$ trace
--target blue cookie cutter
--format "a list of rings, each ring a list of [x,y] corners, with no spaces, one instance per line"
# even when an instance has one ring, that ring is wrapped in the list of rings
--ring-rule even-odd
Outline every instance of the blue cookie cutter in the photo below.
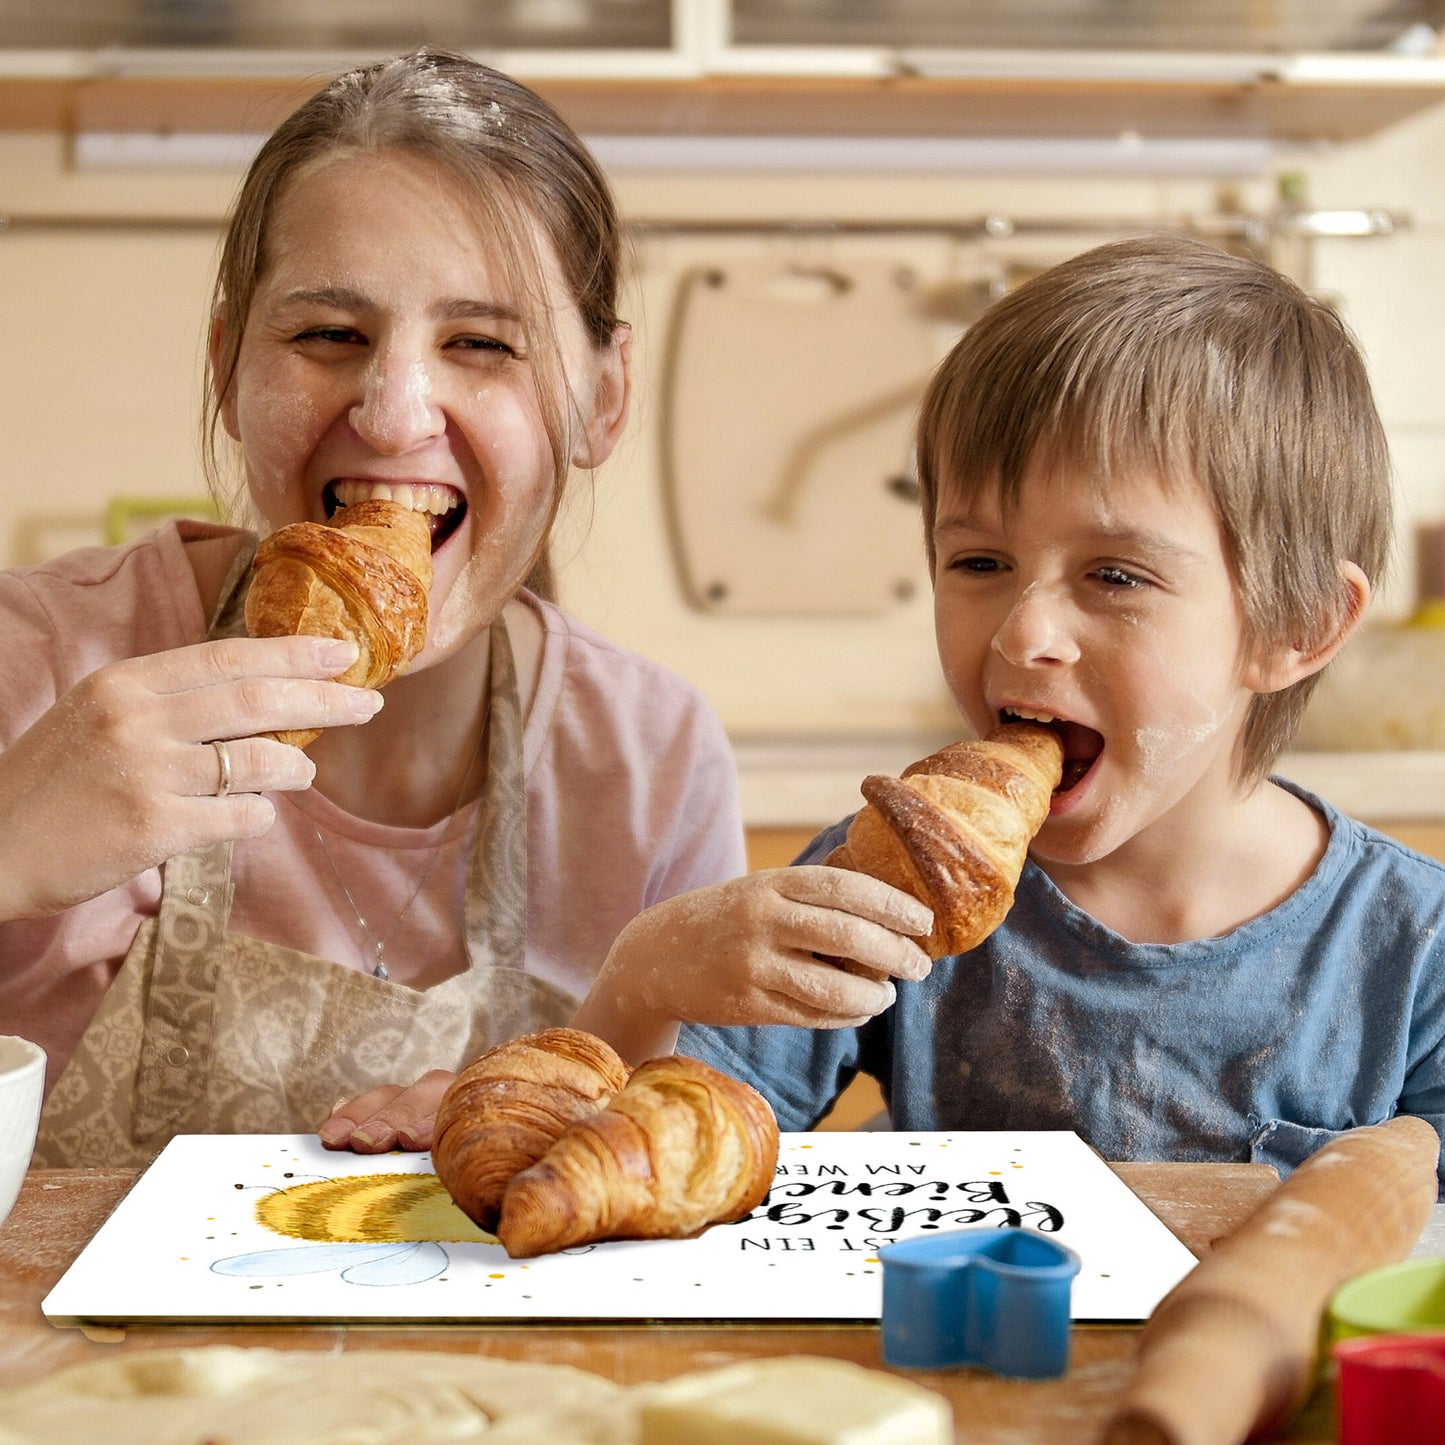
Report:
[[[976,1365],[1003,1376],[1047,1378],[1064,1375],[1068,1361],[1071,1285],[1082,1264],[1074,1251],[1033,1231],[1014,1227],[966,1229],[911,1239],[883,1247],[878,1253],[883,1266],[882,1346],[885,1363],[919,1370]]]

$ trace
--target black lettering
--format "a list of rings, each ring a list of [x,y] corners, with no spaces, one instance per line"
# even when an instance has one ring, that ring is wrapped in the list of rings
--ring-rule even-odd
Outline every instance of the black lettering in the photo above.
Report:
[[[1039,1232],[1057,1232],[1065,1221],[1062,1212],[1054,1206],[1040,1201],[1027,1201],[1027,1210],[1025,1215]]]
[[[789,1200],[781,1203],[766,1206],[759,1217],[757,1210],[750,1218],[760,1217],[768,1221],[786,1226],[793,1226],[811,1223],[816,1219],[825,1220],[830,1218],[840,1225],[846,1222],[850,1212],[841,1209],[820,1211],[815,1213],[805,1211]]]
[[[993,1202],[1005,1204],[1009,1202],[1007,1194],[1000,1180],[987,1180],[961,1183],[957,1186],[970,1202]]]

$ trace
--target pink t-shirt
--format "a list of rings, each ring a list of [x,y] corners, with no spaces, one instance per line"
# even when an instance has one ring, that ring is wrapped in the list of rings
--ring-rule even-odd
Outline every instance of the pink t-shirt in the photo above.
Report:
[[[620,928],[643,908],[681,892],[741,874],[746,864],[732,750],[716,714],[694,687],[662,667],[605,639],[549,603],[523,594],[544,627],[540,671],[524,730],[523,761],[527,801],[528,909],[525,968],[581,1000]],[[373,934],[384,939],[391,979],[415,987],[427,987],[467,966],[461,930],[465,865],[475,805],[425,830],[382,825],[346,813],[315,791],[275,795],[278,822],[266,836],[234,844],[231,929],[367,970],[376,959],[341,884],[359,904]],[[126,547],[83,549],[43,565],[0,574],[0,745],[8,746],[80,678],[106,663],[201,641],[206,623],[182,539],[215,533],[199,523],[160,527]],[[157,912],[161,874],[153,870],[55,917],[0,924],[0,1032],[24,1035],[48,1050],[48,1084],[57,1080],[142,923]]]

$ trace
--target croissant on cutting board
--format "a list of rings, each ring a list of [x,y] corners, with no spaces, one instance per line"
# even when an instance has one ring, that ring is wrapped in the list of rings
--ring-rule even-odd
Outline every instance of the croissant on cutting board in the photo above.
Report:
[[[934,927],[928,938],[919,940],[931,957],[938,958],[971,950],[997,928],[1010,909],[1029,845],[1048,815],[1051,795],[1062,776],[1063,748],[1057,733],[1042,724],[1015,722],[1002,725],[984,739],[955,743],[908,767],[900,779],[873,774],[861,784],[866,806],[855,815],[844,841],[823,860],[826,864],[865,872],[909,893],[933,909]]]
[[[696,1060],[678,1055],[649,1060],[632,1073],[602,1040],[576,1030],[552,1029],[503,1044],[472,1062],[450,1086],[437,1115],[432,1156],[438,1177],[458,1206],[483,1228],[495,1233],[511,1257],[527,1258],[605,1239],[686,1237],[744,1216],[765,1199],[775,1174],[779,1142],[777,1124],[766,1100],[749,1086]]]
[[[598,1112],[626,1083],[630,1072],[622,1059],[602,1039],[578,1030],[555,1028],[501,1043],[468,1064],[451,1084],[439,1108],[434,1125],[433,1165],[441,1182],[464,1213],[488,1232],[496,1231],[504,1194],[513,1177],[542,1157],[569,1126]]]
[[[247,630],[253,638],[302,634],[353,639],[359,646],[358,660],[337,679],[354,686],[378,688],[405,669],[425,643],[432,571],[429,524],[426,515],[379,498],[343,507],[327,525],[303,521],[280,529],[261,540],[256,550],[245,610]],[[291,730],[272,734],[280,740],[303,747],[319,735],[319,730]]]
[[[777,1125],[768,1102],[748,1085],[687,1056],[672,1055],[645,1061],[604,1109],[569,1128],[537,1163],[522,1171],[507,1188],[496,1233],[511,1257],[527,1258],[605,1239],[683,1238],[744,1216],[764,1200],[774,1180],[779,1142]]]

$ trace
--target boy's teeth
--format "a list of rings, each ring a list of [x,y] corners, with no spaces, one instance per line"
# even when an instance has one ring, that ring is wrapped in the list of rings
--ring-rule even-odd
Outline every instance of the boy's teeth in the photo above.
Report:
[[[334,484],[335,499],[342,506],[354,505],[367,500],[387,500],[411,510],[438,515],[444,514],[458,504],[458,494],[450,487],[435,484],[393,485],[380,482],[340,481]]]

